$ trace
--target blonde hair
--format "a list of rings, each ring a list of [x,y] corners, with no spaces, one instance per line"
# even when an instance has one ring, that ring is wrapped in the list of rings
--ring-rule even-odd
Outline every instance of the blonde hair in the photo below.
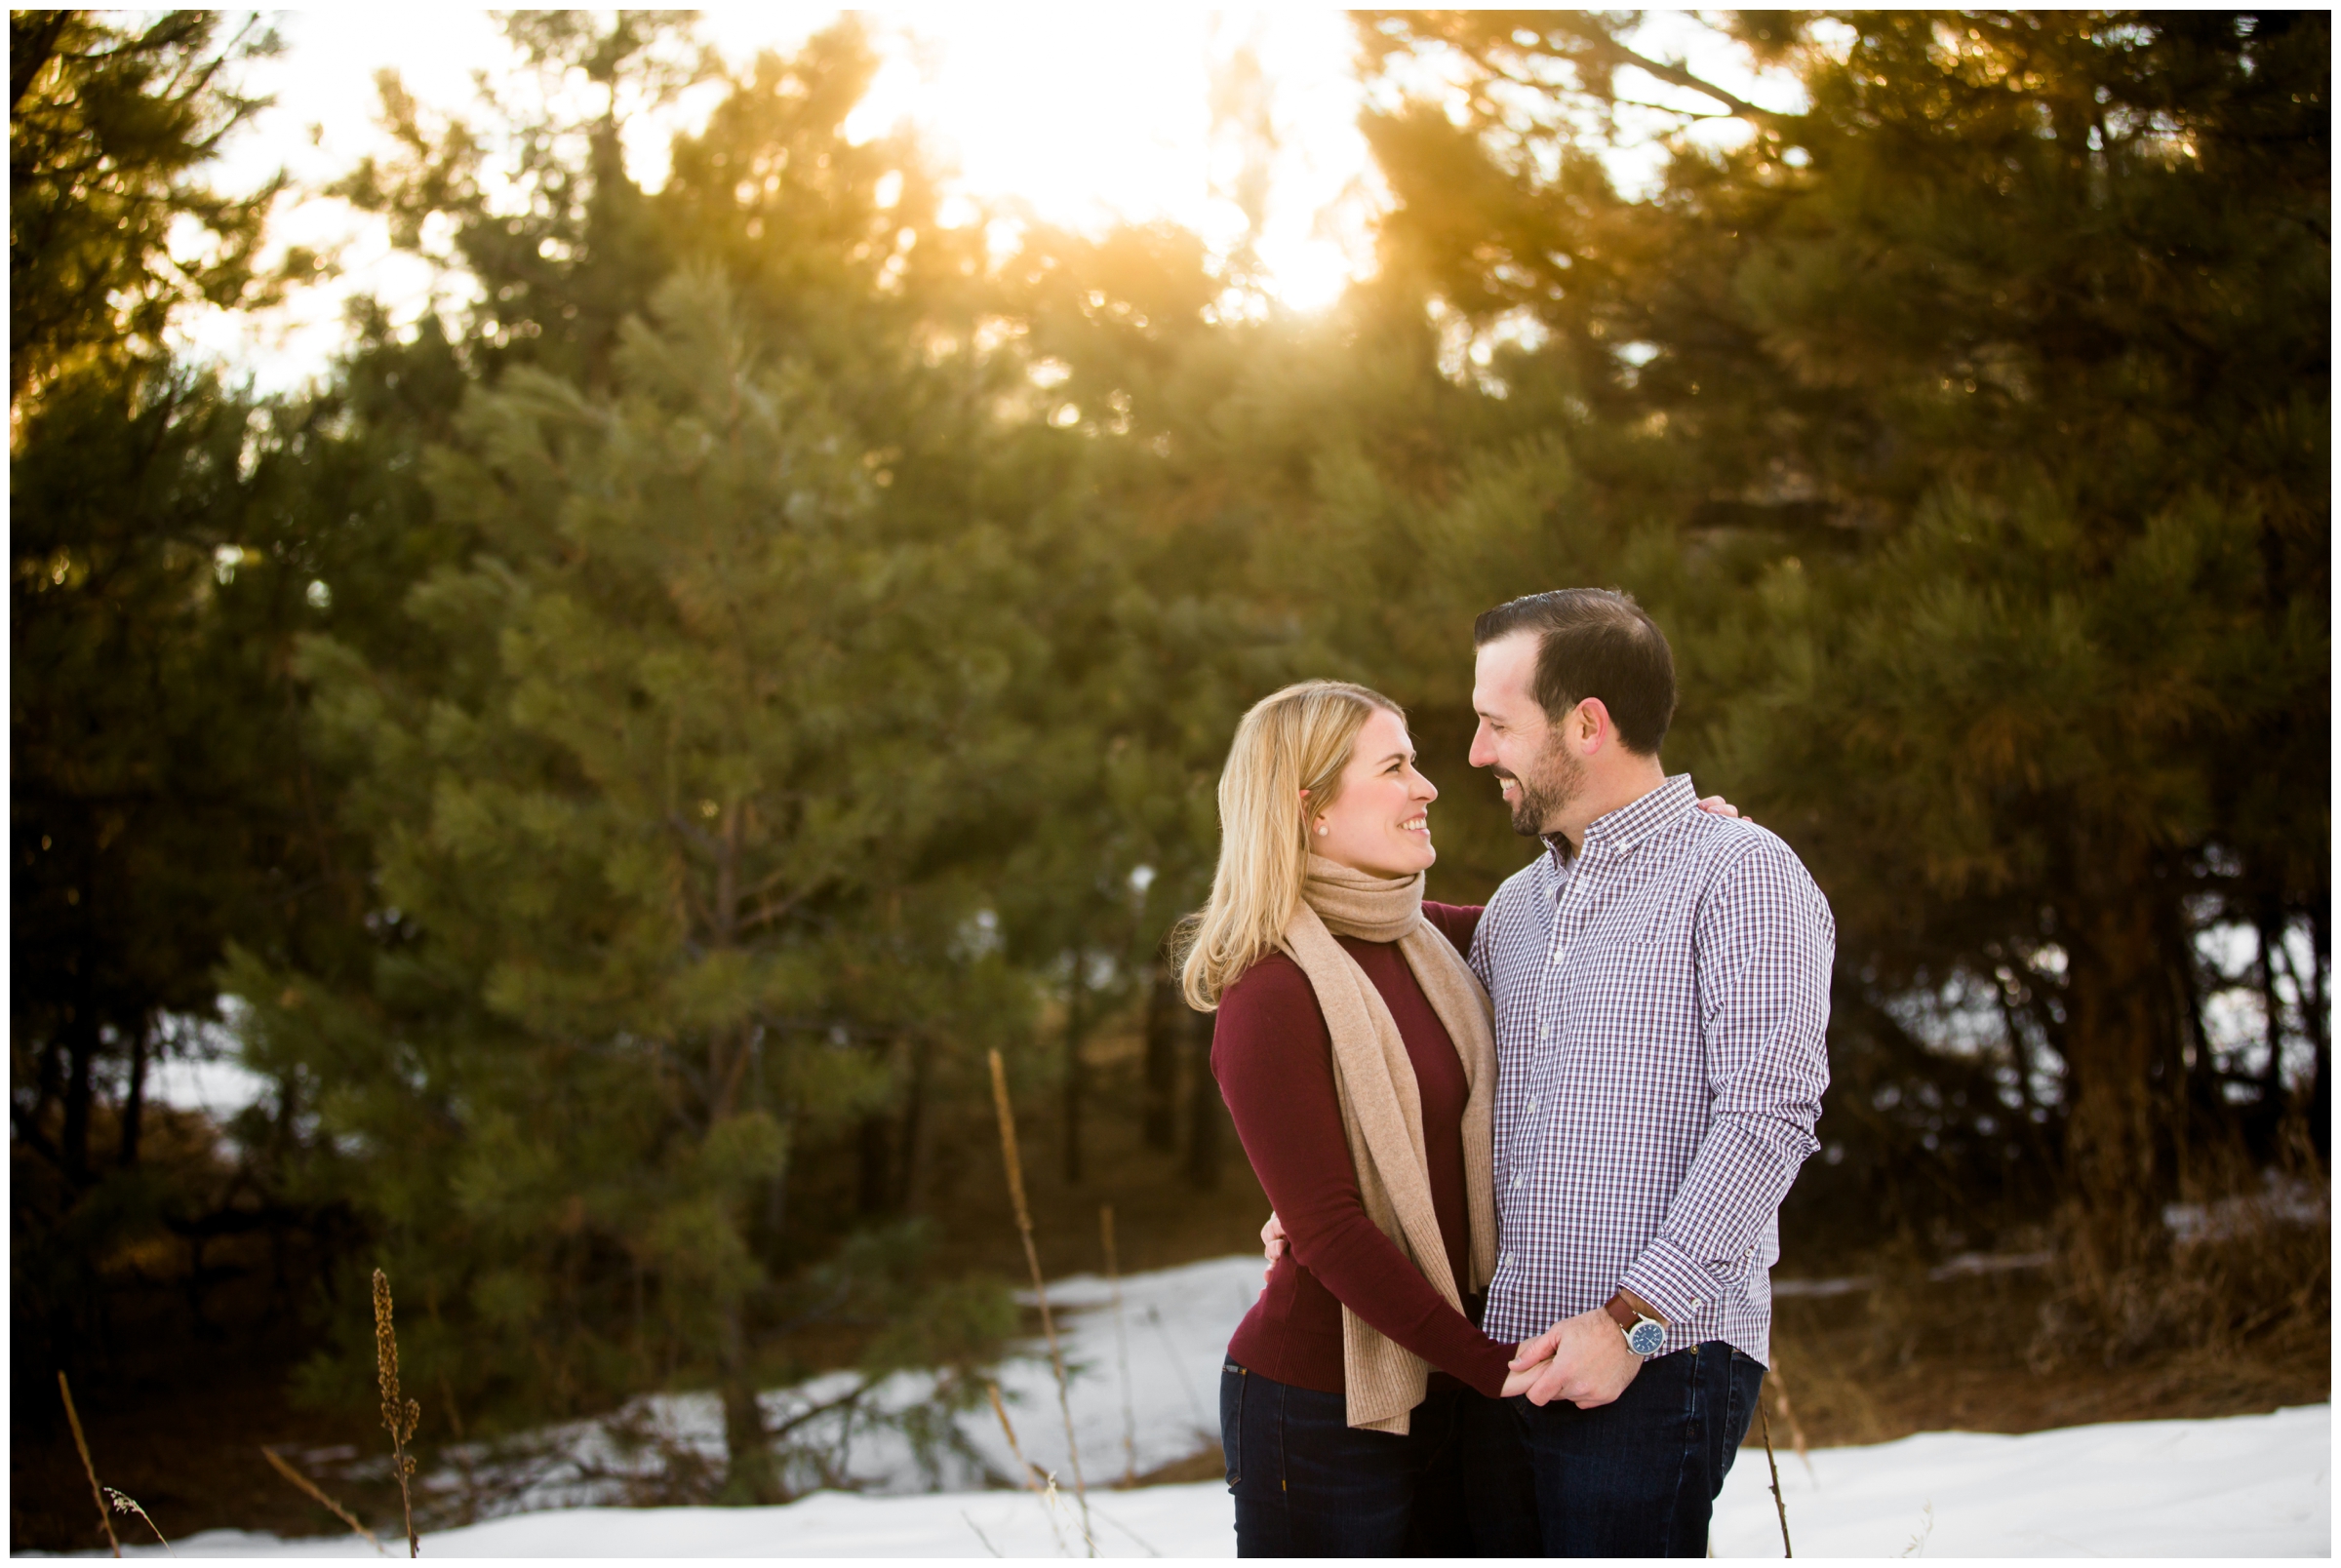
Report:
[[[1222,838],[1210,894],[1205,908],[1181,921],[1173,936],[1173,960],[1186,1000],[1198,1010],[1214,1011],[1222,995],[1243,973],[1275,949],[1300,903],[1310,843],[1300,796],[1307,791],[1309,811],[1321,811],[1334,803],[1360,729],[1376,709],[1406,718],[1398,704],[1369,687],[1346,682],[1313,681],[1291,685],[1258,701],[1238,725],[1216,792]]]

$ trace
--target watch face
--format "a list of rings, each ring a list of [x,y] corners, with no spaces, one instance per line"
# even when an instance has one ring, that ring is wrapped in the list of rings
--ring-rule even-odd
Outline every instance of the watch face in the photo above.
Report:
[[[1629,1349],[1639,1355],[1647,1356],[1654,1354],[1662,1348],[1664,1341],[1664,1329],[1657,1323],[1646,1318],[1637,1322],[1627,1333],[1626,1337]]]

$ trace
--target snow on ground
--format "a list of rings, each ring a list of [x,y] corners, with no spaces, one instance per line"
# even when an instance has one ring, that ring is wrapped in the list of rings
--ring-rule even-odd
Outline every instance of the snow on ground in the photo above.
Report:
[[[2330,1405],[2216,1420],[2137,1422],[2064,1429],[2019,1436],[1957,1432],[1923,1433],[1888,1444],[1812,1451],[1810,1472],[1792,1453],[1780,1456],[1781,1486],[1799,1556],[2330,1556],[2331,1547]],[[1720,1501],[1711,1544],[1721,1557],[1772,1556],[1780,1552],[1780,1529],[1761,1449],[1741,1450]]]
[[[1070,1378],[1068,1400],[1086,1482],[1104,1486],[1188,1458],[1217,1442],[1217,1389],[1224,1346],[1261,1285],[1261,1261],[1237,1256],[1122,1279],[1122,1311],[1115,1313],[1109,1281],[1086,1274],[1051,1282],[1049,1291]],[[440,1518],[457,1514],[466,1484],[462,1467],[497,1500],[485,1513],[526,1513],[640,1503],[643,1484],[674,1455],[695,1456],[708,1472],[721,1473],[724,1458],[721,1410],[712,1392],[646,1395],[610,1423],[582,1422],[545,1428],[500,1452],[449,1450],[449,1462],[417,1478],[417,1495]],[[973,1492],[1013,1480],[1020,1471],[988,1400],[951,1422],[951,1441],[919,1453],[897,1425],[870,1417],[924,1406],[934,1389],[928,1374],[900,1373],[877,1385],[856,1406],[808,1415],[850,1392],[859,1380],[852,1372],[835,1372],[762,1396],[769,1430],[789,1431],[800,1446],[783,1460],[792,1492],[829,1486],[871,1495]],[[997,1381],[1024,1457],[1070,1490],[1074,1480],[1052,1372],[1038,1338],[997,1368]],[[328,1470],[334,1456],[320,1453],[311,1462],[329,1483],[337,1474],[387,1476],[386,1458]]]
[[[2219,1420],[2124,1423],[2015,1436],[1933,1432],[1872,1447],[1814,1450],[1809,1470],[1792,1454],[1781,1455],[1781,1482],[1800,1555],[2330,1555],[2330,1406]],[[546,1447],[565,1458],[522,1496],[527,1511],[423,1537],[426,1556],[1083,1556],[1061,1421],[1045,1356],[1009,1363],[1000,1378],[1025,1454],[1066,1488],[1053,1503],[1025,1492],[986,1489],[977,1463],[1003,1477],[1015,1470],[989,1406],[960,1419],[959,1431],[977,1461],[946,1455],[931,1476],[900,1438],[881,1430],[853,1437],[844,1470],[860,1492],[822,1491],[782,1509],[618,1509],[629,1452],[590,1426],[553,1430]],[[1051,1284],[1073,1380],[1072,1416],[1091,1498],[1090,1528],[1101,1555],[1231,1556],[1234,1546],[1230,1498],[1219,1483],[1102,1491],[1131,1469],[1141,1474],[1216,1442],[1216,1388],[1225,1341],[1260,1286],[1259,1260],[1242,1256],[1125,1278],[1119,1329],[1106,1280],[1083,1275]],[[1761,1448],[1742,1451],[1717,1508],[1714,1547],[1722,1556],[1777,1556],[1781,1540]],[[373,1556],[355,1537],[293,1540],[218,1530],[174,1543],[180,1556]],[[720,1422],[711,1395],[645,1400],[641,1413],[671,1440],[720,1454]],[[851,1384],[838,1374],[768,1397],[774,1415],[801,1410]],[[924,1380],[900,1376],[876,1392],[888,1403],[920,1398]]]
[[[1810,1475],[1792,1454],[1781,1471],[1794,1543],[1802,1556],[2326,1556],[2330,1554],[2330,1406],[2219,1420],[2126,1423],[2014,1436],[1932,1432],[1879,1446],[1814,1451]],[[952,1557],[1081,1555],[1076,1507],[1069,1497],[1052,1508],[1028,1493],[993,1492],[872,1498],[826,1492],[780,1509],[569,1509],[515,1516],[425,1537],[425,1557],[614,1556]],[[1091,1527],[1102,1556],[1233,1556],[1232,1509],[1224,1487],[1207,1483],[1103,1493],[1092,1499]],[[1761,1449],[1741,1451],[1718,1507],[1713,1545],[1720,1557],[1779,1556],[1779,1527]],[[179,1556],[372,1555],[351,1537],[291,1542],[234,1532],[212,1532],[177,1543]]]
[[[1068,1401],[1086,1482],[1101,1486],[1188,1458],[1218,1441],[1217,1393],[1223,1348],[1261,1285],[1261,1261],[1239,1256],[1127,1277],[1118,1316],[1106,1279],[1077,1274],[1049,1285],[1070,1381]],[[836,1411],[791,1427],[806,1413],[852,1391],[857,1378],[838,1371],[763,1396],[769,1428],[814,1440],[827,1453],[829,1475],[802,1457],[788,1470],[795,1491],[830,1483],[876,1495],[976,1491],[1020,1473],[988,1400],[958,1416],[953,1424],[959,1448],[918,1453],[898,1428],[863,1417],[869,1407],[897,1412],[927,1402],[934,1385],[926,1374],[897,1374],[872,1389],[860,1409]],[[631,1481],[658,1468],[662,1450],[694,1452],[719,1473],[724,1460],[720,1408],[713,1393],[651,1395],[628,1408],[630,1433],[584,1422],[534,1433],[526,1461],[471,1452],[475,1474],[499,1472],[511,1499],[497,1512],[628,1504]],[[1034,1340],[999,1368],[997,1380],[1024,1457],[1069,1489],[1074,1479],[1052,1373],[1042,1342]],[[452,1465],[420,1478],[422,1496],[456,1497],[463,1480]]]

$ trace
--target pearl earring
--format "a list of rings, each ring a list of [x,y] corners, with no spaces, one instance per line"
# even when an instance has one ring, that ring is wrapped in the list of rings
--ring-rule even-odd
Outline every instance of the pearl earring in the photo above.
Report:
[[[1317,825],[1315,830],[1318,836],[1328,836],[1329,832],[1329,826],[1321,822]]]

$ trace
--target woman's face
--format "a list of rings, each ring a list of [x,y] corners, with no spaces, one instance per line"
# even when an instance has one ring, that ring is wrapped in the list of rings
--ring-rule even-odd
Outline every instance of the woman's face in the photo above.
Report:
[[[1307,813],[1313,852],[1356,870],[1382,877],[1410,877],[1436,862],[1426,811],[1439,792],[1414,766],[1414,750],[1401,718],[1377,707],[1361,727],[1332,806]]]

